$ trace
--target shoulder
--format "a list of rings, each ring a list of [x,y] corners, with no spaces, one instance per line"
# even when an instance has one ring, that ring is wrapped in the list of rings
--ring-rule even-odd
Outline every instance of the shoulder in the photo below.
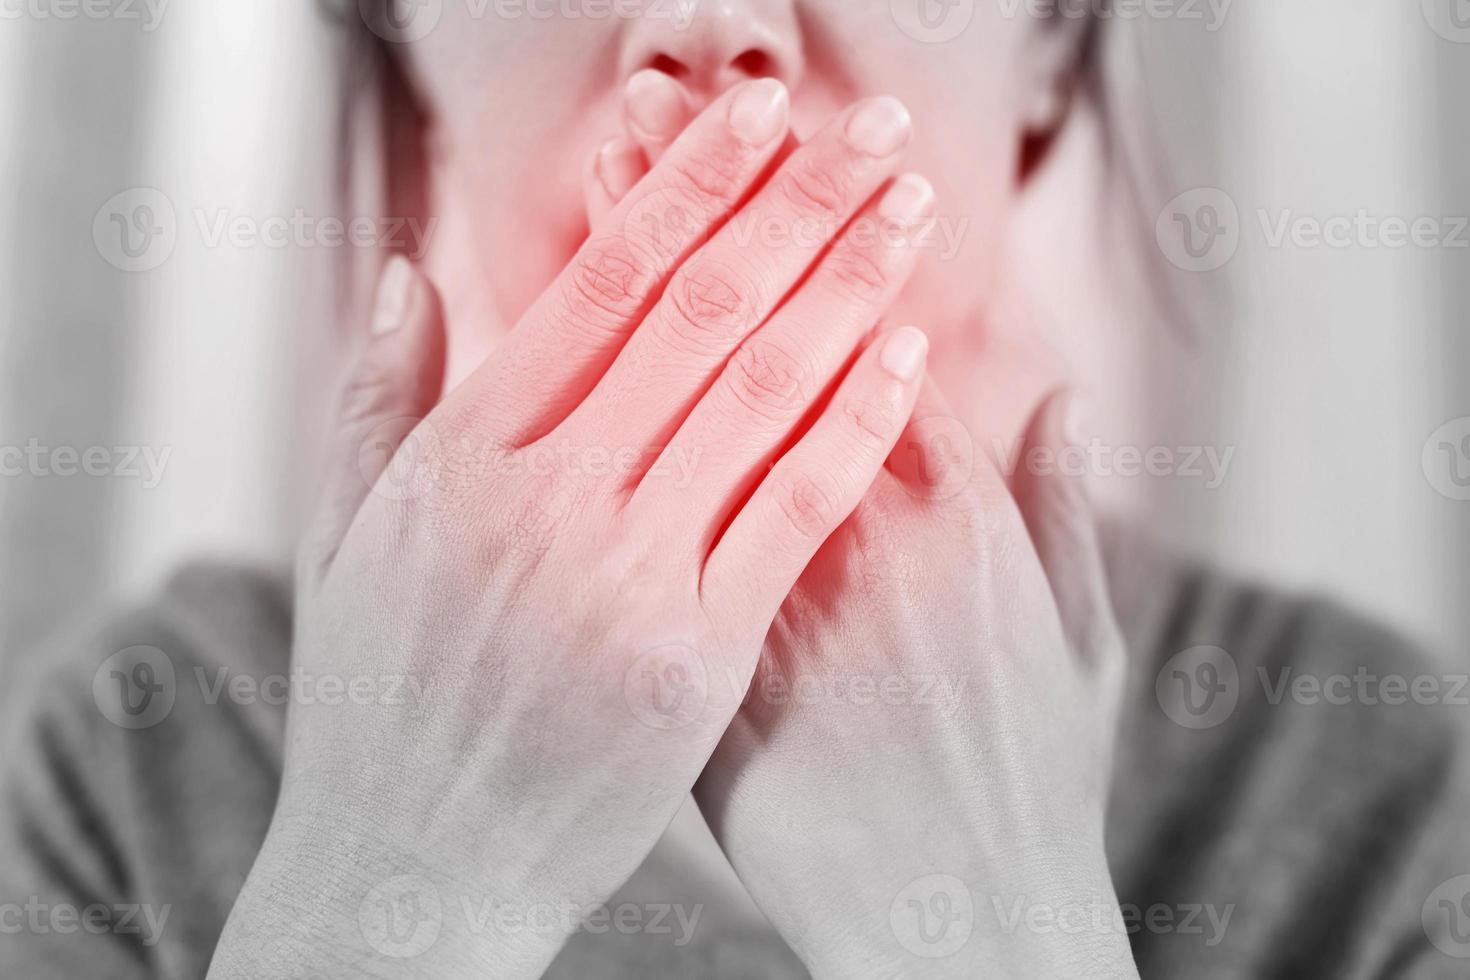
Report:
[[[0,875],[8,893],[32,895],[52,907],[131,907],[152,912],[161,937],[117,930],[102,936],[27,935],[18,947],[25,965],[39,971],[38,963],[147,961],[150,976],[175,976],[164,960],[202,975],[215,937],[264,835],[274,803],[284,729],[285,700],[269,697],[267,678],[288,674],[291,627],[289,584],[283,574],[214,564],[193,564],[180,570],[148,600],[74,623],[21,661],[5,721],[7,751],[0,765]]]
[[[1162,897],[1233,913],[1228,930],[1213,947],[1181,934],[1134,936],[1139,951],[1186,973],[1208,961],[1253,976],[1256,970],[1333,976],[1410,975],[1409,964],[1423,962],[1426,977],[1455,964],[1444,949],[1470,956],[1470,933],[1461,945],[1423,916],[1435,891],[1470,870],[1470,837],[1458,825],[1469,801],[1470,679],[1463,665],[1437,658],[1414,641],[1334,601],[1261,587],[1142,545],[1114,549],[1112,580],[1131,659],[1110,817],[1110,842],[1121,890],[1145,908]]]
[[[79,619],[21,658],[14,692],[16,699],[11,717],[33,731],[39,727],[58,738],[77,737],[87,731],[89,747],[95,749],[182,740],[182,729],[201,720],[200,707],[222,707],[217,720],[258,726],[267,720],[247,721],[253,699],[219,691],[215,679],[239,675],[259,677],[288,670],[291,632],[290,584],[285,576],[261,569],[210,563],[184,565],[146,599]]]

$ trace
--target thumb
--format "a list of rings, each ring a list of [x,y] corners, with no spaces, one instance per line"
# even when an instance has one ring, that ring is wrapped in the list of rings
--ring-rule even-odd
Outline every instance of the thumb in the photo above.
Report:
[[[445,347],[440,308],[436,292],[426,278],[402,255],[390,257],[380,276],[370,332],[348,376],[328,448],[327,464],[320,501],[298,559],[298,572],[303,581],[316,582],[325,574],[369,493],[376,491],[399,500],[409,495],[398,469],[415,466],[416,460],[398,458],[410,454],[423,418],[439,400],[444,376]]]

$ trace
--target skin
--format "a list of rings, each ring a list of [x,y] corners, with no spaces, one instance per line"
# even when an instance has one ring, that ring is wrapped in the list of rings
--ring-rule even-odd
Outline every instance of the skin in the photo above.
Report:
[[[424,948],[385,950],[358,919],[366,903],[429,893],[492,895],[512,905],[589,907],[608,900],[645,859],[691,789],[751,897],[815,977],[1135,976],[1124,935],[1106,930],[1003,931],[984,911],[1017,898],[1047,907],[1116,905],[1102,850],[1103,809],[1121,663],[1085,488],[1061,472],[1006,485],[923,370],[928,341],[915,328],[873,330],[912,309],[926,309],[936,338],[959,337],[966,318],[945,281],[985,290],[1013,185],[1016,136],[1047,116],[1033,87],[1057,85],[1061,31],[980,13],[988,86],[974,107],[989,125],[931,131],[905,105],[938,106],[940,85],[913,67],[946,56],[889,36],[874,11],[772,2],[707,4],[712,22],[671,37],[616,22],[452,22],[462,8],[405,55],[431,115],[432,197],[447,226],[422,272],[397,259],[385,270],[371,339],[349,385],[322,510],[300,555],[296,663],[313,674],[413,676],[424,694],[405,707],[292,705],[281,797],[267,841],[223,935],[210,976],[540,977],[568,937],[563,929],[478,933],[447,913]],[[908,933],[908,909],[935,908],[933,875],[958,884],[980,912],[965,942],[940,956]],[[964,188],[958,211],[976,216],[959,262],[925,275],[913,232],[934,218],[942,192]],[[774,681],[843,682],[942,678],[933,697],[797,701],[771,696]],[[1010,411],[1030,447],[1065,448],[1067,396],[1019,398]],[[684,64],[665,133],[641,126],[650,79],[636,72],[659,52]],[[721,43],[761,46],[777,82],[745,80]],[[830,58],[860,37],[874,67],[860,78]],[[533,26],[557,43],[535,59],[510,57]],[[742,239],[740,227],[818,228],[816,236]],[[586,74],[543,87],[536,76],[553,64]],[[522,140],[490,139],[489,120]],[[1038,388],[1046,368],[1016,374]]]
[[[939,219],[958,244],[952,254],[931,246],[906,291],[889,312],[887,322],[922,324],[939,354],[931,364],[955,412],[1009,438],[1020,435],[1039,401],[1064,378],[1095,388],[1075,373],[1100,358],[1088,335],[1039,331],[1033,323],[1012,323],[1000,308],[1009,293],[1006,241],[1013,214],[1026,196],[1015,175],[1023,137],[1061,126],[1073,87],[1085,20],[1005,16],[1006,4],[975,3],[972,22],[960,38],[945,44],[923,44],[899,29],[885,0],[702,0],[685,30],[669,19],[476,18],[464,0],[444,3],[437,28],[417,42],[394,46],[428,114],[430,212],[441,220],[425,267],[443,295],[449,332],[449,379],[452,386],[472,372],[573,253],[587,231],[582,203],[586,166],[606,140],[626,129],[624,84],[661,55],[686,67],[679,80],[689,107],[696,111],[744,74],[731,63],[752,48],[766,54],[768,69],[792,90],[793,134],[805,141],[836,112],[859,98],[886,94],[900,99],[914,116],[914,136],[905,163],[934,185]],[[1088,355],[1071,364],[1064,354],[1085,344]]]

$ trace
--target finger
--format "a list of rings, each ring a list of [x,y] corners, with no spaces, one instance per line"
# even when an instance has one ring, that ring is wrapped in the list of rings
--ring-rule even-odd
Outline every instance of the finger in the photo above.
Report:
[[[381,274],[369,338],[354,365],[345,388],[328,453],[329,462],[319,504],[300,556],[301,573],[319,578],[329,566],[368,494],[381,482],[406,439],[439,398],[444,368],[444,338],[438,298],[432,286],[402,255],[390,257]]]
[[[589,162],[584,174],[584,182],[590,229],[593,233],[602,230],[611,211],[648,171],[647,153],[630,136],[605,144]],[[775,156],[775,162],[783,162],[800,144],[789,133],[782,148]],[[603,154],[612,154],[612,159],[604,163]],[[630,141],[633,148],[631,153],[627,153],[626,146]]]
[[[1114,644],[1114,622],[1094,514],[1086,484],[1086,457],[1075,434],[1076,423],[1068,419],[1075,411],[1075,398],[1068,392],[1057,392],[1048,397],[1033,417],[1024,441],[1023,462],[1013,482],[1015,497],[1057,603],[1064,628],[1072,647],[1084,656],[1100,657]]]
[[[607,219],[615,207],[644,175],[647,170],[642,152],[629,137],[618,137],[603,145],[590,161],[584,174],[584,188],[590,232],[595,234],[605,229]]]
[[[471,432],[493,445],[525,446],[554,427],[591,389],[665,287],[670,274],[725,221],[782,146],[789,118],[789,98],[781,83],[766,78],[737,86],[710,106],[687,130],[654,170],[607,217],[604,230],[589,237],[569,264],[473,376],[453,392],[443,408],[445,423]],[[651,228],[644,216],[678,216]]]
[[[707,561],[700,589],[706,597],[734,597],[742,616],[757,615],[771,619],[819,547],[853,511],[874,480],[910,417],[921,382],[928,340],[917,328],[904,327],[881,338],[863,353],[811,429],[775,465],[733,521]]]
[[[626,84],[624,98],[624,122],[629,135],[642,151],[649,167],[656,164],[687,125],[693,114],[693,101],[685,86],[661,70],[645,69],[634,74]]]
[[[914,236],[933,214],[935,196],[930,183],[914,173],[898,179],[878,203],[868,205],[783,307],[739,347],[679,430],[634,495],[631,505],[664,515],[680,496],[722,502],[708,523],[689,521],[681,530],[698,537],[703,555],[724,523],[726,514],[743,500],[816,403],[850,361],[853,353],[896,298],[918,262]],[[690,472],[688,481],[669,481],[663,474]],[[697,459],[698,467],[686,468],[680,463]]]
[[[593,392],[566,422],[562,434],[579,444],[662,445],[682,423],[697,398],[739,344],[762,323],[819,258],[849,220],[893,174],[912,129],[907,111],[896,99],[881,98],[862,101],[841,114],[816,137],[796,151],[745,207],[675,273],[662,297]]]
[[[974,430],[948,402],[931,378],[925,382],[912,419],[886,466],[895,483],[911,497],[935,505],[967,509],[981,505],[996,519],[1014,520],[1020,533],[1019,517],[1004,479]]]

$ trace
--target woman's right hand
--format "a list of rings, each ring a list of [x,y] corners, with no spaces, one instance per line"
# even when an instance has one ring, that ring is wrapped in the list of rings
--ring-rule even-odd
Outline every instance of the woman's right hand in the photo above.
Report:
[[[440,402],[442,339],[433,289],[400,258],[385,271],[373,337],[349,389],[325,506],[298,564],[298,627],[292,668],[324,695],[290,705],[283,784],[272,828],[222,939],[210,976],[539,976],[581,917],[630,876],[674,815],[741,702],[772,618],[814,552],[857,504],[907,423],[922,374],[925,338],[910,327],[879,339],[847,370],[850,356],[892,301],[915,261],[901,236],[836,234],[857,214],[863,227],[924,218],[933,196],[911,177],[883,195],[908,139],[908,116],[892,99],[869,100],[851,108],[769,174],[789,129],[786,92],[769,79],[738,86],[701,114],[609,218],[473,377]],[[402,704],[352,696],[387,678],[406,681]],[[839,377],[840,385],[798,441],[804,419]]]

